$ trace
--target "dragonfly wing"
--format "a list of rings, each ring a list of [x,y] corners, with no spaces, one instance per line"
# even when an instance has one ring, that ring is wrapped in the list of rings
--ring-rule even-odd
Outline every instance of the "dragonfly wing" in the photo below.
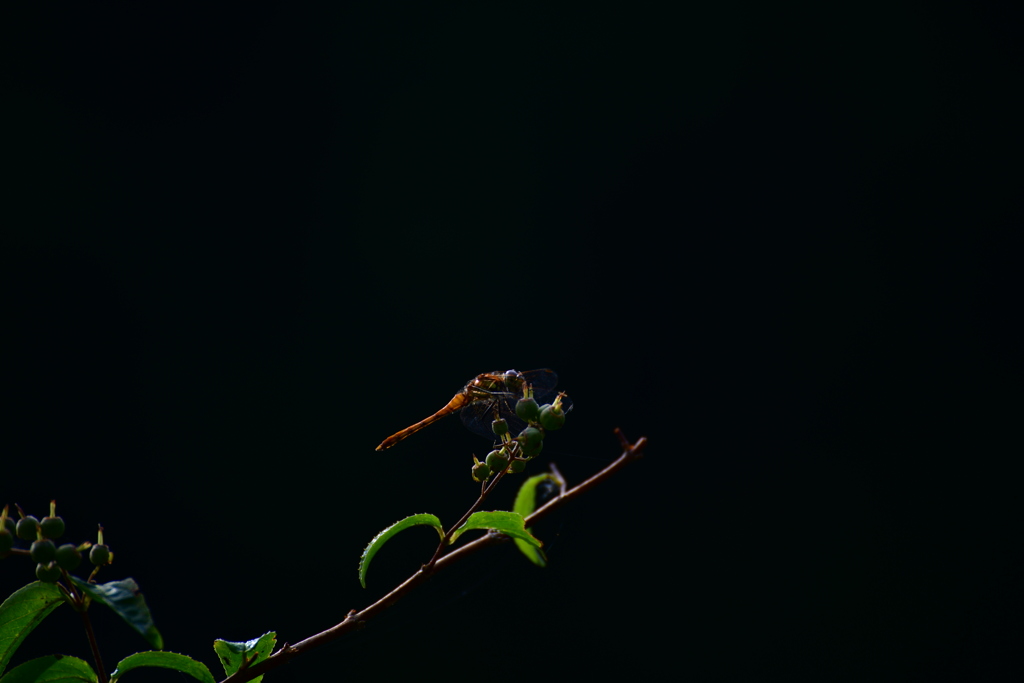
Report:
[[[510,401],[513,408],[517,399],[510,394],[498,394],[493,398],[474,401],[460,411],[460,417],[464,425],[471,431],[481,436],[495,440],[499,438],[493,433],[492,423],[496,416],[495,412],[508,422],[510,431],[515,434],[525,426],[509,409]]]
[[[547,369],[529,370],[521,373],[526,383],[532,385],[535,399],[540,403],[553,401],[557,393],[556,388],[558,381],[558,376],[553,370]]]

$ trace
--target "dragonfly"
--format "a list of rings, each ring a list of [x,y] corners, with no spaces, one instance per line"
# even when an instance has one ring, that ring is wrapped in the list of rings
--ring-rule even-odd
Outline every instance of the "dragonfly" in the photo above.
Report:
[[[458,412],[465,426],[475,433],[488,438],[494,438],[491,422],[499,418],[507,420],[511,433],[516,433],[527,425],[515,415],[515,406],[528,387],[532,388],[534,398],[541,404],[548,400],[552,400],[556,397],[557,374],[548,368],[521,372],[514,370],[481,373],[471,380],[442,408],[428,417],[393,434],[383,441],[375,450],[380,451],[387,449],[422,429],[447,416]],[[571,401],[563,395],[562,408],[567,411],[571,408]]]

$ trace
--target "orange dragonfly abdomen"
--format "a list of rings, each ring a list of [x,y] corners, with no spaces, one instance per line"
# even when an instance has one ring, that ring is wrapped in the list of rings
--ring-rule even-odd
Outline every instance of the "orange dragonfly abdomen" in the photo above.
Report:
[[[383,451],[433,423],[459,410],[471,402],[467,393],[464,389],[456,394],[447,405],[428,417],[388,437],[376,447],[375,451]]]

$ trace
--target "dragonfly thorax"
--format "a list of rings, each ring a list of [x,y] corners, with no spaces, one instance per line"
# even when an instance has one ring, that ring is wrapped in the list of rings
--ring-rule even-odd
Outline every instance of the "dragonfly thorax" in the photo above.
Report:
[[[482,396],[494,394],[506,394],[521,387],[521,374],[513,370],[506,372],[496,371],[488,373],[482,373],[469,382],[466,386],[467,393]]]

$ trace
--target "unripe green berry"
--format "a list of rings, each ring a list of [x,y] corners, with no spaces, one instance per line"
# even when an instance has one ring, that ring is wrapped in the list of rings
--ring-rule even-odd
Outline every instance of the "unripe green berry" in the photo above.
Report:
[[[523,472],[526,466],[527,462],[524,460],[514,460],[509,467],[509,473],[515,474]]]
[[[541,408],[539,422],[544,429],[553,431],[561,428],[565,422],[565,414],[560,405],[547,404]]]
[[[41,581],[49,583],[56,583],[61,577],[61,572],[60,567],[53,563],[49,563],[47,564],[38,564],[35,571],[37,578]]]
[[[508,465],[508,457],[500,450],[493,450],[486,457],[485,462],[492,473],[496,473],[500,471]]]
[[[40,530],[45,538],[54,539],[60,538],[64,534],[65,526],[63,519],[58,516],[49,516],[42,519],[40,523]]]
[[[518,417],[525,422],[536,422],[539,416],[540,409],[535,399],[531,398],[523,398],[518,401],[516,405],[515,411]]]
[[[3,555],[12,549],[14,542],[14,536],[5,528],[0,530],[0,555]]]
[[[16,524],[15,520],[10,517],[6,517],[4,524],[5,528],[15,537],[17,533],[16,528]]]
[[[94,565],[99,566],[105,565],[109,562],[110,554],[108,546],[101,544],[92,546],[90,550],[89,557],[90,562]]]
[[[543,446],[544,431],[533,427],[527,427],[515,438],[522,445],[522,454],[527,457],[535,457],[540,453]]]
[[[489,478],[491,472],[489,466],[484,462],[477,462],[472,469],[472,479],[477,482],[482,482]]]
[[[29,515],[19,520],[16,525],[17,536],[23,540],[29,541],[33,541],[37,539],[38,521],[34,516]]]
[[[68,543],[61,546],[56,549],[55,560],[58,565],[66,571],[71,572],[78,568],[82,559],[82,555],[75,545]]]
[[[499,436],[508,433],[509,430],[508,425],[506,420],[502,419],[497,419],[492,422],[492,429],[493,433]]]
[[[54,543],[48,539],[41,539],[32,543],[30,547],[30,555],[35,562],[42,564],[47,564],[55,560],[56,550]]]
[[[535,447],[539,445],[544,438],[544,432],[541,430],[534,427],[527,427],[521,431],[519,437],[525,447]]]

